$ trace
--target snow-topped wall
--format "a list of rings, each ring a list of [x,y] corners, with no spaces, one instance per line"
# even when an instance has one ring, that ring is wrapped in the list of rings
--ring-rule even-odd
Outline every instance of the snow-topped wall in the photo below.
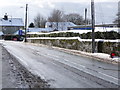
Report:
[[[85,41],[85,39],[81,39],[78,37],[74,38],[76,37],[70,38],[51,38],[45,37],[43,38],[28,38],[28,42],[33,43],[43,44],[51,46],[56,46],[58,47],[70,49],[83,51],[88,52],[92,52],[92,44],[91,40],[86,39]],[[110,54],[114,52],[114,54],[115,52],[117,56],[120,56],[120,42],[116,42],[116,40],[114,41],[113,39],[112,41],[108,40],[102,42],[100,46],[99,43],[100,45],[99,41],[101,40],[96,40],[95,44],[96,48],[95,46],[95,52],[101,53],[105,53]]]

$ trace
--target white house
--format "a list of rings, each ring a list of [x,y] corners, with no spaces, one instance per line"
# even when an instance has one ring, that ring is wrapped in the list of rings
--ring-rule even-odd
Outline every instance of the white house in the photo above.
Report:
[[[74,23],[70,22],[47,22],[45,26],[45,28],[48,28],[50,32],[51,31],[61,31],[68,30],[68,27],[72,26],[76,26]]]
[[[7,34],[12,34],[16,32],[18,30],[20,30],[20,28],[24,28],[24,24],[21,18],[8,18],[8,16],[6,15],[4,15],[4,18],[0,18],[0,31],[4,32],[2,33],[6,35]]]

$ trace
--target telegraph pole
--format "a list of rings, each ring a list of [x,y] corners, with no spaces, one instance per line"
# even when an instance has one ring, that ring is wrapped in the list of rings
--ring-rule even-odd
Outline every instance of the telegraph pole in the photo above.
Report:
[[[87,8],[85,8],[85,25],[87,25]]]
[[[26,4],[26,8],[25,21],[25,42],[27,42],[27,35],[26,37],[27,33],[27,14],[28,8],[28,4]]]
[[[120,29],[120,0],[118,3],[118,26]]]
[[[92,53],[96,52],[95,51],[95,32],[94,34],[95,26],[95,15],[94,4],[94,0],[91,0],[91,11],[92,23]]]

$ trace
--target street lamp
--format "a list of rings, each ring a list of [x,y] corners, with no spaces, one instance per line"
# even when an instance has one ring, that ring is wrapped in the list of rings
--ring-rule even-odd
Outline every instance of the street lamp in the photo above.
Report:
[[[28,8],[28,4],[26,4],[26,8],[25,21],[25,42],[27,42],[27,35],[26,37],[27,33],[27,14]]]

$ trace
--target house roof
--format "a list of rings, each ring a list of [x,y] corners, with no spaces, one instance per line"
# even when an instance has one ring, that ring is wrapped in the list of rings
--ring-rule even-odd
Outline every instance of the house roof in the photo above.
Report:
[[[0,26],[24,26],[24,24],[21,18],[8,18],[8,20],[6,20],[2,18],[0,20]]]
[[[28,32],[38,32],[45,31],[49,31],[49,29],[47,28],[30,28],[29,27]]]

